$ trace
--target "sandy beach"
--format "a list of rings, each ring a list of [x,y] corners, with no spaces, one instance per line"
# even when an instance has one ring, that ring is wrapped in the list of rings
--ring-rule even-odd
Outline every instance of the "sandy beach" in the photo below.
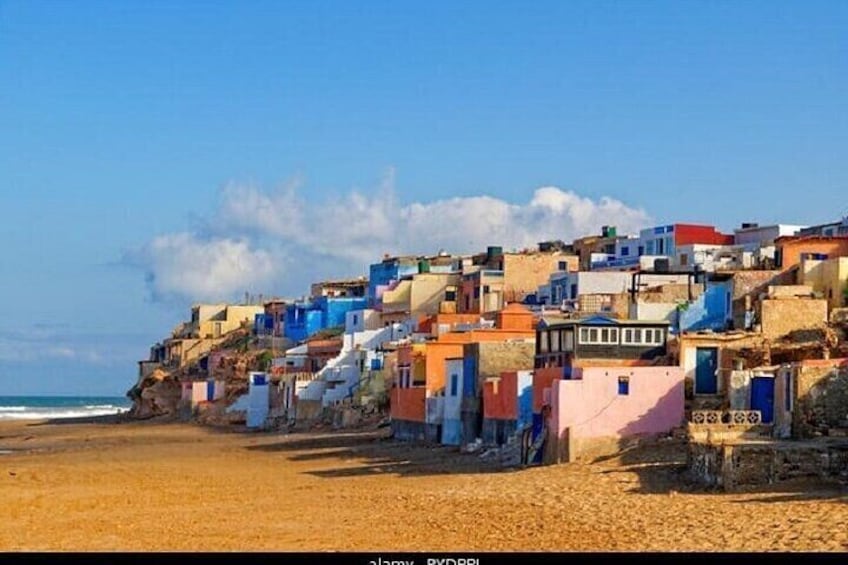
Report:
[[[800,483],[731,494],[710,492],[688,486],[681,473],[685,456],[681,444],[671,441],[599,461],[505,472],[473,455],[463,455],[447,448],[404,445],[385,438],[386,429],[348,433],[274,434],[225,431],[183,424],[145,423],[100,423],[0,423],[0,550],[99,550],[359,550],[528,550],[658,550],[662,551],[791,550],[845,551],[848,546],[848,492],[838,487]]]

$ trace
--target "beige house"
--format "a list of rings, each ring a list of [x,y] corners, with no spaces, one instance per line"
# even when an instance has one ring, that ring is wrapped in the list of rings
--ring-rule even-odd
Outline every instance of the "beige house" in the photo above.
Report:
[[[386,321],[397,315],[403,315],[401,319],[411,316],[456,312],[456,301],[457,291],[462,276],[458,273],[438,273],[430,272],[414,274],[411,278],[402,280],[383,292],[382,299],[382,308],[383,320]]]
[[[189,335],[196,338],[209,339],[216,339],[238,328],[245,322],[252,325],[257,314],[264,314],[265,308],[261,305],[200,304],[192,307],[192,318],[186,329]]]
[[[800,284],[810,286],[814,292],[821,295],[823,299],[827,300],[829,311],[848,306],[848,257],[837,257],[824,260],[803,259],[799,271]]]

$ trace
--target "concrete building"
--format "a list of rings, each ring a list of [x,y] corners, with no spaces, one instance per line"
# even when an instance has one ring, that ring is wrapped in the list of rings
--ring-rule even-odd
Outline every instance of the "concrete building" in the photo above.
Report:
[[[599,315],[583,319],[572,319],[549,316],[543,317],[536,328],[536,345],[535,368],[540,369],[551,368],[556,375],[567,379],[573,367],[582,366],[596,359],[601,359],[608,363],[612,360],[634,365],[643,364],[666,354],[666,346],[670,325],[663,321],[653,321],[617,320]]]
[[[824,260],[803,259],[799,271],[799,284],[810,286],[812,290],[828,302],[829,311],[839,308],[848,307],[848,257],[836,257]]]
[[[848,236],[848,216],[844,216],[840,221],[823,224],[803,228],[795,235],[802,236],[822,236],[826,237],[839,236]]]
[[[593,262],[591,266],[592,270],[627,268],[637,268],[640,264],[640,257],[677,258],[677,248],[695,244],[717,246],[734,245],[733,236],[719,233],[714,226],[676,223],[674,224],[654,227],[641,230],[638,238],[621,240],[616,242],[615,254]]]
[[[748,248],[768,246],[772,246],[778,238],[797,235],[801,231],[806,229],[806,226],[798,225],[780,224],[761,226],[755,223],[743,223],[741,227],[734,230],[734,244]]]
[[[776,258],[777,268],[784,271],[792,269],[799,266],[802,260],[806,259],[819,260],[825,260],[840,257],[848,257],[848,235],[829,236],[810,235],[806,236],[779,237],[775,242],[776,248]]]
[[[479,421],[483,418],[480,403],[483,379],[500,375],[502,371],[531,369],[534,349],[533,340],[532,313],[517,304],[498,318],[495,328],[481,328],[443,333],[435,340],[418,343],[399,344],[398,348],[396,386],[391,393],[392,428],[398,439],[427,439],[446,442],[450,445],[471,441],[480,436]],[[428,398],[443,397],[442,401],[429,401]]]
[[[406,276],[419,273],[419,262],[417,258],[412,256],[396,257],[387,257],[380,262],[370,265],[367,296],[368,306],[372,308],[376,307],[380,300],[384,291],[394,283]]]
[[[245,324],[249,326],[253,326],[257,314],[264,314],[265,310],[264,306],[258,305],[203,304],[199,304],[192,307],[191,314],[191,320],[185,327],[185,337],[191,337],[205,339],[216,339],[240,327]]]
[[[675,366],[652,366],[648,367],[605,367],[577,368],[570,379],[555,379],[550,389],[551,408],[549,424],[549,436],[550,448],[547,459],[556,462],[569,462],[585,456],[598,456],[618,452],[633,438],[649,437],[667,433],[684,423],[684,383],[682,370]]]
[[[284,337],[297,341],[302,341],[323,329],[341,327],[345,325],[347,312],[364,309],[367,301],[365,297],[334,297],[322,296],[308,301],[291,304],[286,307],[284,326]]]
[[[401,322],[410,317],[428,316],[440,313],[453,313],[457,312],[456,301],[461,277],[460,273],[443,273],[423,272],[406,277],[393,283],[382,291],[381,300],[377,307],[381,312],[384,323],[392,323]]]
[[[590,271],[593,257],[602,259],[605,257],[614,256],[616,252],[616,245],[620,242],[626,242],[630,237],[617,234],[616,226],[603,226],[601,229],[601,234],[582,237],[574,240],[572,245],[575,253],[579,259],[579,271]]]
[[[310,295],[313,298],[326,297],[345,298],[366,297],[369,287],[369,281],[364,277],[350,279],[330,280],[312,283]]]
[[[485,445],[504,445],[510,437],[532,426],[532,419],[533,411],[532,370],[502,372],[500,376],[487,378],[483,384],[483,393],[482,397],[483,411],[482,440]]]

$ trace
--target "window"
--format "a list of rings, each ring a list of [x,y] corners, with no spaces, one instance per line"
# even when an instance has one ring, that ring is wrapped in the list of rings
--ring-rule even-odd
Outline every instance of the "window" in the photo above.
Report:
[[[480,295],[480,288],[478,287],[474,287],[473,296],[476,299],[478,299]]]
[[[662,345],[664,342],[664,330],[652,328],[628,328],[623,330],[623,345],[633,346],[652,345]]]
[[[629,377],[625,376],[618,377],[618,395],[629,395]]]
[[[543,331],[538,333],[539,343],[539,349],[540,353],[549,353],[549,332]]]
[[[578,287],[576,283],[570,285],[571,294],[570,298],[573,299],[577,299],[578,297]]]
[[[641,256],[645,254],[645,250],[644,246],[638,246],[638,256]]]
[[[688,265],[688,255],[684,253],[680,255],[680,265],[684,267]]]
[[[603,345],[618,344],[619,336],[619,332],[618,328],[599,328],[585,327],[580,329],[579,339],[581,344],[598,345]]]
[[[574,332],[571,330],[565,330],[564,333],[563,346],[563,350],[568,351],[574,351]]]
[[[457,396],[458,392],[458,375],[456,374],[452,374],[451,377],[451,384],[450,391],[451,389],[450,395],[453,397]]]
[[[483,288],[483,293],[488,293],[490,292],[490,288],[489,285],[484,285]]]
[[[353,325],[357,325],[358,323],[358,315],[356,314],[354,314],[352,318]]]
[[[561,344],[561,331],[555,330],[550,332],[550,352],[558,352],[562,351]]]
[[[453,302],[456,301],[456,291],[454,290],[447,290],[445,293],[445,301],[449,302]]]
[[[630,253],[629,246],[622,246],[620,255],[623,257],[625,257],[629,256],[629,251]]]
[[[558,264],[558,270],[562,271],[566,271],[568,268],[568,266],[567,261],[559,261]]]
[[[658,255],[664,255],[665,253],[665,241],[662,237],[657,240],[657,251]]]

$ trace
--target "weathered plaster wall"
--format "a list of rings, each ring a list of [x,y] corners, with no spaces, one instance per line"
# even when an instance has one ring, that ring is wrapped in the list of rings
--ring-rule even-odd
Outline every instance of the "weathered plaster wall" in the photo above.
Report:
[[[797,330],[821,329],[826,325],[828,317],[828,306],[827,301],[822,299],[784,298],[762,300],[760,317],[763,337],[774,340],[782,338]]]

